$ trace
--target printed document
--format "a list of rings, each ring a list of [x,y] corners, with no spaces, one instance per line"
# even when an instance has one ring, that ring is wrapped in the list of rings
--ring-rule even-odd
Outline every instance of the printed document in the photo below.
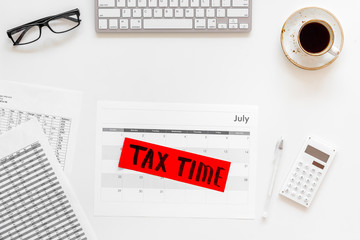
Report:
[[[68,91],[45,87],[36,86],[4,81],[0,81],[0,135],[3,133],[32,118],[36,118],[41,125],[58,160],[67,173],[71,172],[72,164],[72,159],[74,154],[79,117],[81,106],[82,93],[75,91]]]
[[[94,234],[60,166],[37,120],[33,119],[1,135],[0,136],[0,240],[23,239],[28,239],[41,240],[46,239],[59,240],[63,239],[86,240],[95,240]]]
[[[99,102],[97,116],[96,170],[95,187],[95,214],[107,216],[144,216],[177,217],[228,218],[237,218],[250,219],[254,218],[256,166],[257,132],[257,108],[250,106],[175,104],[161,104],[118,102]],[[123,142],[125,137],[199,154],[231,162],[228,179],[224,193],[156,176],[125,169],[118,167]]]

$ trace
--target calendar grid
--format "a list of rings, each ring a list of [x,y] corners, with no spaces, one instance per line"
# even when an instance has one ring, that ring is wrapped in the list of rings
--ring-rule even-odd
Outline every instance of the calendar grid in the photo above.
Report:
[[[134,128],[120,128],[102,127],[103,140],[110,145],[102,145],[102,166],[103,170],[101,176],[102,197],[104,201],[121,202],[165,202],[172,203],[177,202],[181,199],[186,202],[202,204],[206,203],[213,204],[242,204],[248,201],[249,181],[250,142],[251,136],[250,131],[224,131],[199,129],[180,129],[176,128],[172,129]],[[235,169],[230,174],[227,183],[225,193],[215,193],[196,186],[142,173],[137,173],[119,168],[117,167],[122,148],[121,144],[125,137],[133,138],[139,140],[175,148],[186,151],[232,162],[232,168]]]

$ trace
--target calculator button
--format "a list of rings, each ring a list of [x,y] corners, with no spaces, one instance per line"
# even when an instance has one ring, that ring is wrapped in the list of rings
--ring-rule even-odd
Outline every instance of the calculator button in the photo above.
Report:
[[[315,185],[318,183],[314,182],[312,184],[313,186],[317,186]]]
[[[315,169],[313,168],[311,169],[312,173],[315,173]]]
[[[303,164],[303,162],[299,162],[298,165],[298,166],[302,166]]]
[[[309,189],[311,193],[312,191],[313,193],[314,188],[312,187]]]
[[[292,177],[290,180],[292,182],[296,181],[294,180],[296,179]]]
[[[303,169],[302,174],[305,175],[306,173],[305,169],[304,171]]]
[[[310,183],[310,179],[308,177],[306,180],[307,183]]]
[[[305,165],[305,169],[309,169],[309,165]]]
[[[295,185],[294,190],[297,191],[298,189],[297,185],[296,187]]]
[[[304,176],[302,174],[300,177],[300,180],[304,180]]]
[[[290,183],[288,183],[288,187],[291,188],[292,186],[292,184]]]
[[[304,184],[303,187],[305,190],[307,188],[307,184]]]
[[[296,167],[296,171],[299,172],[300,170],[300,168],[298,167]]]
[[[319,177],[320,176],[323,174],[320,172],[317,173]]]
[[[302,195],[300,193],[298,196],[298,199],[301,199],[302,197]]]
[[[319,181],[319,177],[317,177],[316,176],[315,181]]]
[[[305,194],[305,190],[303,188],[301,191],[301,194]]]
[[[304,201],[306,203],[308,203],[309,199],[308,201],[308,198],[305,198]]]
[[[309,177],[312,178],[313,174],[311,173],[310,172]]]
[[[290,194],[294,196],[296,195],[296,192],[294,191]]]
[[[297,185],[300,186],[301,182],[302,181],[297,181]]]
[[[307,193],[306,197],[307,195],[307,197],[311,197],[311,193]]]

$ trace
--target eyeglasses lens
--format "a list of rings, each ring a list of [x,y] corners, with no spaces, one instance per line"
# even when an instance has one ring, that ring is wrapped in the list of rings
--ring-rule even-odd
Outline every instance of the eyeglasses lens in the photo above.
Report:
[[[12,35],[11,35],[14,41],[19,44],[25,44],[30,43],[39,39],[40,35],[40,28],[37,26],[29,26],[31,27],[26,27],[22,28],[17,31],[12,33]]]
[[[62,17],[51,20],[48,24],[49,26],[54,32],[59,33],[65,32],[70,30],[78,26],[80,22],[78,16],[75,14],[68,14],[70,15],[62,16]]]

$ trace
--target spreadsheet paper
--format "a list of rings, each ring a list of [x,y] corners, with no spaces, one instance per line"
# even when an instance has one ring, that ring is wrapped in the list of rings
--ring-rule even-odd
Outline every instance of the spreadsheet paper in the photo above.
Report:
[[[21,240],[29,239],[40,240],[45,239],[60,240],[64,239],[83,240],[95,240],[94,234],[61,168],[37,120],[33,119],[0,136],[0,240],[6,240],[17,239]]]
[[[45,87],[22,84],[4,81],[0,81],[0,134],[1,134],[32,118],[36,118],[41,125],[58,160],[62,167],[67,173],[71,172],[72,164],[72,160],[75,148],[79,115],[81,107],[81,100],[82,96],[80,92],[74,91],[68,91]]]
[[[95,182],[95,214],[109,216],[148,216],[171,217],[234,218],[254,219],[257,130],[257,108],[252,106],[175,104],[114,102],[99,102],[97,114],[96,173]],[[224,193],[164,178],[124,169],[118,167],[123,142],[125,137],[131,138],[219,159],[231,162],[229,176]]]

